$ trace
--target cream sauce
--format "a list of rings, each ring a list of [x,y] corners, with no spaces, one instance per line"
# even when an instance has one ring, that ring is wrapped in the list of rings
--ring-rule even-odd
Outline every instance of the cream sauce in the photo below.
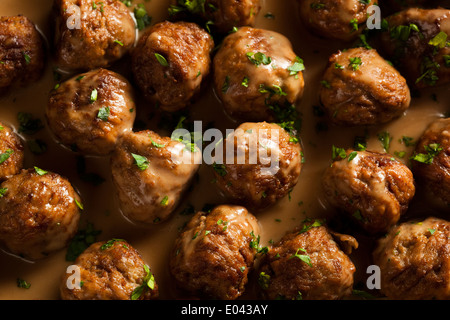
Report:
[[[256,214],[261,228],[261,245],[267,245],[271,239],[275,241],[301,223],[307,217],[332,217],[337,213],[328,207],[322,195],[320,184],[320,178],[324,170],[331,162],[331,146],[352,147],[355,135],[365,135],[365,128],[330,128],[326,131],[316,132],[316,124],[320,119],[314,116],[312,107],[318,104],[318,85],[329,56],[339,49],[345,49],[346,45],[319,39],[305,31],[298,18],[296,10],[290,5],[282,6],[279,1],[265,0],[255,26],[279,32],[291,40],[295,53],[305,61],[305,89],[303,98],[298,107],[303,115],[303,126],[301,132],[305,161],[299,181],[289,197],[285,197],[274,206]],[[170,251],[181,228],[191,216],[177,214],[189,203],[199,210],[207,203],[226,203],[212,182],[214,176],[207,166],[202,166],[192,189],[178,209],[168,221],[152,227],[142,227],[132,224],[121,215],[111,180],[108,157],[86,157],[87,171],[97,173],[107,180],[99,186],[93,186],[81,180],[76,169],[76,157],[68,150],[55,142],[47,127],[34,136],[23,135],[23,139],[42,138],[48,145],[48,152],[37,157],[27,150],[24,167],[38,166],[66,176],[80,192],[84,206],[81,220],[92,222],[95,228],[103,231],[96,240],[106,240],[112,238],[124,238],[139,251],[152,270],[159,286],[161,300],[178,298],[172,286],[167,266]],[[0,299],[59,299],[59,287],[62,276],[70,262],[65,261],[66,249],[40,261],[32,263],[0,251]],[[411,106],[402,117],[386,125],[367,129],[369,151],[384,151],[376,133],[388,131],[393,138],[390,151],[406,151],[405,157],[398,160],[406,162],[413,150],[397,142],[403,135],[412,137],[416,140],[430,123],[449,110],[450,86],[422,90],[420,98],[413,98]],[[53,78],[53,64],[49,58],[45,74],[39,82],[25,88],[12,90],[6,96],[0,97],[0,119],[18,129],[17,115],[18,111],[29,112],[43,120],[49,92],[56,84]],[[51,20],[49,16],[53,0],[1,0],[0,15],[13,15],[22,14],[30,18],[50,40]],[[238,125],[226,116],[210,85],[191,109],[191,118],[204,121],[204,127],[210,121],[214,121],[214,126],[224,131],[228,128],[234,128]],[[352,234],[360,241],[360,247],[350,255],[356,266],[355,283],[366,283],[366,269],[370,262],[373,239],[364,237],[355,230]],[[420,187],[407,215],[441,215],[450,209],[436,205],[432,195],[427,195]],[[133,4],[144,2],[153,24],[167,18],[167,6],[169,1],[153,0],[146,2],[134,0]],[[146,120],[152,108],[148,103],[137,101],[138,118]],[[244,298],[256,298],[254,291],[255,278],[251,278]],[[24,279],[32,286],[28,289],[18,288],[16,278]],[[126,62],[120,62],[119,67],[125,66],[124,76],[130,77]],[[269,12],[273,14],[274,20],[263,17]],[[437,101],[431,98],[432,94],[436,95]]]

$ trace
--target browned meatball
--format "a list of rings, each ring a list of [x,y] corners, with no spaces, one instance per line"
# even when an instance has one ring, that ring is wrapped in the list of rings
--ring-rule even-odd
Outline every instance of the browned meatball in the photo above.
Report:
[[[428,217],[423,222],[409,221],[392,228],[387,235],[379,240],[378,245],[373,254],[375,264],[381,268],[381,292],[391,299],[404,300],[426,300],[435,299],[450,300],[450,222],[434,217]]]
[[[180,14],[188,15],[198,17],[207,22],[211,29],[220,33],[226,33],[230,31],[235,27],[248,26],[254,26],[256,18],[260,11],[261,7],[260,0],[210,0],[193,2],[182,0],[172,0],[173,4],[169,8],[169,14],[176,16],[180,16]]]
[[[380,39],[383,52],[383,56],[392,61],[398,69],[407,80],[412,87],[421,88],[436,86],[450,82],[450,61],[447,59],[450,54],[450,47],[446,45],[450,29],[449,20],[450,10],[444,9],[425,9],[411,8],[387,17],[388,27],[381,35]]]
[[[446,118],[437,120],[430,124],[419,140],[416,146],[415,152],[412,157],[412,167],[415,175],[422,185],[426,185],[433,194],[444,201],[448,205],[450,205],[450,118]]]
[[[46,111],[46,116],[49,127],[58,141],[67,147],[84,154],[101,156],[109,154],[114,149],[118,139],[124,134],[132,130],[136,113],[132,86],[124,77],[114,72],[104,69],[97,69],[74,77],[64,82],[58,87],[51,91]]]
[[[24,148],[23,143],[21,139],[14,131],[11,127],[3,123],[0,123],[0,181],[4,180],[20,172],[23,167],[24,159]]]
[[[4,17],[0,17],[0,91],[4,91],[5,89],[14,85],[24,86],[38,80],[41,76],[44,68],[45,62],[44,46],[42,38],[32,21],[25,17],[20,16]]]
[[[210,299],[231,300],[236,299],[244,293],[248,278],[248,274],[252,270],[259,243],[259,226],[256,218],[243,207],[237,206],[221,205],[216,207],[209,213],[199,212],[191,219],[177,239],[170,258],[170,270],[173,280],[180,289],[193,297]]]
[[[253,210],[265,208],[271,205],[288,194],[298,181],[302,166],[302,149],[298,140],[276,124],[262,122],[260,123],[243,123],[232,134],[228,135],[223,144],[218,146],[223,147],[223,151],[214,155],[215,162],[212,164],[218,187],[233,203],[243,205]]]
[[[122,213],[130,220],[137,223],[158,223],[168,219],[181,200],[183,195],[189,186],[198,169],[201,162],[201,152],[197,149],[192,150],[180,142],[167,137],[163,137],[149,130],[129,133],[122,137],[111,157],[112,178],[118,195],[119,203]]]
[[[365,125],[374,125],[386,123],[400,116],[409,107],[411,99],[409,88],[405,80],[398,71],[379,55],[375,49],[354,48],[336,53],[331,56],[321,82],[320,95],[320,100],[331,123],[338,125],[352,126]]]
[[[54,4],[55,36],[56,65],[64,70],[89,71],[87,70],[103,67],[107,67],[124,56],[134,45],[136,38],[136,28],[134,20],[128,8],[119,0],[104,0],[100,1],[84,0],[55,0]]]
[[[276,32],[272,31],[248,27],[242,27],[237,31],[227,36],[224,40],[213,61],[214,71],[214,86],[216,94],[221,101],[226,112],[233,118],[240,121],[271,121],[276,120],[275,110],[284,108],[299,101],[303,95],[304,87],[303,71],[304,69],[303,60],[294,53],[291,43],[286,37]]]
[[[0,240],[9,252],[30,260],[36,260],[44,258],[48,255],[65,247],[77,231],[82,206],[80,198],[68,180],[57,174],[36,168],[25,170],[3,182],[0,186],[3,195],[0,199]]]
[[[331,166],[326,169],[322,178],[322,183],[325,197],[331,206],[343,211],[347,214],[368,233],[374,234],[387,231],[393,225],[397,223],[401,215],[405,213],[415,193],[415,187],[413,175],[408,167],[388,154],[366,151],[356,151],[348,149],[344,155],[336,156]]]
[[[377,4],[378,1],[371,0],[367,1],[351,0],[298,0],[300,17],[304,25],[313,33],[321,37],[346,41],[351,41],[356,39],[361,33],[365,26],[368,16],[367,9],[372,5]]]
[[[112,240],[98,242],[94,243],[79,256],[71,267],[75,266],[79,273],[79,283],[70,278],[74,272],[65,273],[60,284],[60,295],[63,300],[150,300],[158,298],[159,292],[158,286],[149,266],[144,261],[138,251],[126,241],[122,239],[110,239]]]
[[[340,248],[333,238],[332,234],[322,221],[308,219],[300,226],[288,233],[280,240],[271,246],[268,252],[263,258],[259,269],[258,280],[263,297],[267,299],[308,300],[335,300],[343,298],[351,294],[353,286],[355,267],[350,258]],[[352,246],[358,247],[357,241],[352,237],[348,236]]]
[[[137,84],[147,99],[157,103],[165,111],[175,111],[186,107],[200,92],[202,80],[209,74],[211,61],[210,53],[214,47],[214,42],[211,36],[197,25],[189,22],[171,22],[165,21],[155,25],[148,30],[140,38],[137,45],[132,54],[132,70]]]

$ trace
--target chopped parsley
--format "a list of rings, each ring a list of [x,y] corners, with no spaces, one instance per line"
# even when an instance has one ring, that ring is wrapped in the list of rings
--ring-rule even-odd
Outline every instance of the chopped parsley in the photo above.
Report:
[[[34,167],[35,171],[38,175],[42,176],[48,173],[48,171],[46,171],[35,166]]]
[[[96,102],[98,97],[98,93],[97,89],[93,89],[91,92],[89,101],[91,104],[95,102],[95,100]]]
[[[257,66],[262,65],[260,64],[269,65],[272,61],[271,57],[266,56],[264,53],[260,52],[255,53],[251,52],[247,52],[247,54],[246,55],[250,62],[251,62]]]
[[[117,242],[125,242],[125,240],[124,239],[120,239],[114,238],[115,239],[111,239],[104,243],[100,248],[101,250],[105,250],[110,248]],[[126,248],[127,248],[125,244],[124,246]]]
[[[298,79],[298,73],[304,70],[305,70],[304,62],[301,58],[297,56],[295,59],[295,63],[286,69],[291,73],[288,75],[293,75],[297,77]]]
[[[165,57],[158,53],[155,53],[155,56],[157,60],[160,64],[161,65],[168,68],[169,64]]]
[[[447,40],[448,36],[445,32],[441,31],[434,37],[430,40],[428,44],[436,47],[439,49],[440,49],[444,48],[447,44]]]
[[[343,148],[335,147],[333,144],[332,149],[332,160],[336,160],[338,157],[342,159],[345,159],[347,157],[346,150]]]
[[[6,188],[0,188],[0,198],[4,196],[6,193],[8,189]]]
[[[260,272],[258,279],[258,283],[261,288],[265,290],[268,289],[268,288],[270,284],[270,279],[271,279],[270,275],[269,275],[264,272]]]
[[[351,67],[353,71],[355,71],[359,70],[359,67],[362,63],[362,61],[360,57],[351,57],[353,58],[349,58],[349,67]]]
[[[17,278],[17,287],[25,289],[29,289],[31,285],[31,284],[26,281],[26,280],[19,278]]]
[[[104,108],[100,108],[97,115],[97,118],[101,119],[103,121],[108,121],[108,119],[110,115],[110,107],[102,107]]]
[[[288,259],[297,258],[304,262],[309,266],[312,267],[312,265],[311,260],[309,256],[305,254],[299,254],[299,251],[306,253],[306,250],[302,248],[298,248],[295,254]]]
[[[427,153],[426,154],[422,153],[417,153],[413,155],[410,159],[421,163],[428,164],[432,164],[434,159],[443,149],[438,143],[433,143],[423,147]]]
[[[84,250],[97,241],[96,237],[102,232],[98,230],[95,230],[93,225],[90,223],[88,223],[85,229],[80,229],[72,239],[68,246],[67,252],[65,257],[66,261],[74,261]]]
[[[378,139],[381,143],[385,151],[388,152],[390,147],[391,139],[392,141],[392,136],[386,131],[385,131],[378,134]]]
[[[134,14],[136,21],[136,26],[138,30],[142,30],[144,29],[151,24],[152,19],[148,14],[145,8],[144,4],[138,4],[134,9]]]
[[[138,300],[146,290],[151,289],[149,290],[154,290],[155,286],[155,281],[154,276],[151,272],[149,267],[148,266],[144,264],[144,269],[146,274],[144,278],[143,279],[142,284],[134,289],[131,295],[131,300]]]
[[[14,151],[11,149],[7,149],[4,153],[0,154],[0,164],[4,163],[11,155]]]
[[[227,173],[226,166],[223,164],[218,164],[214,162],[212,165],[212,166],[216,173],[223,177],[228,174]]]
[[[169,198],[167,195],[161,200],[160,204],[163,206],[167,206]]]
[[[40,130],[44,128],[44,126],[40,118],[34,118],[32,114],[30,113],[19,112],[17,116],[19,124],[19,129],[17,130],[21,133],[32,135],[36,133]]]
[[[137,154],[131,153],[131,154],[135,161],[136,166],[142,171],[146,170],[148,168],[149,164],[149,162],[147,158],[143,156]]]

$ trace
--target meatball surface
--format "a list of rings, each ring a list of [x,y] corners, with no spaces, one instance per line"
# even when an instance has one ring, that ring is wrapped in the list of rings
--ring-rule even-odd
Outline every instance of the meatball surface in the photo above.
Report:
[[[55,29],[54,40],[56,65],[63,70],[72,71],[88,71],[92,69],[107,67],[124,56],[134,45],[136,38],[136,28],[134,19],[126,6],[122,1],[114,0],[104,0],[100,2],[88,0],[55,0],[53,9],[54,13]]]
[[[298,227],[285,235],[277,242],[270,247],[268,252],[263,258],[259,268],[258,283],[261,288],[261,292],[264,298],[273,300],[277,299],[296,300],[334,300],[341,299],[351,294],[353,286],[355,267],[348,255],[342,251],[333,238],[331,233],[321,220],[306,220]],[[357,244],[353,237],[353,242]]]
[[[365,1],[353,0],[323,0],[319,1],[313,0],[298,0],[300,18],[307,29],[318,36],[330,39],[336,39],[346,41],[351,41],[356,39],[361,33],[369,16],[367,10],[371,5],[378,4],[376,0]]]
[[[409,107],[411,99],[409,88],[405,80],[395,68],[379,55],[375,49],[353,48],[333,54],[330,58],[322,79],[320,91],[320,100],[326,112],[330,122],[337,125],[354,126],[384,124],[400,116]]]
[[[104,156],[112,152],[119,138],[124,134],[132,130],[136,114],[134,100],[133,88],[126,78],[116,73],[105,69],[96,69],[69,79],[50,92],[49,101],[46,110],[46,117],[49,127],[58,141],[67,147],[86,155]]]
[[[250,26],[254,26],[256,18],[260,12],[261,6],[260,0],[214,0],[198,1],[196,5],[184,0],[173,0],[168,12],[176,17],[181,13],[184,15],[188,14],[200,18],[205,22],[210,22],[213,29],[218,32],[224,34],[231,31],[233,27]]]
[[[373,254],[374,263],[380,267],[381,273],[381,292],[391,299],[420,300],[440,299],[445,300],[450,299],[450,225],[448,221],[433,217],[429,217],[422,221],[408,221],[392,228],[386,236],[379,239],[378,244]]]
[[[400,219],[401,215],[405,213],[415,193],[415,184],[412,172],[406,165],[394,159],[391,155],[368,151],[355,151],[350,149],[345,151],[345,159],[338,155],[325,171],[322,178],[322,184],[325,198],[331,206],[344,212],[363,229],[368,233],[373,234],[385,232]]]
[[[169,268],[175,284],[181,289],[194,297],[210,299],[233,300],[242,295],[248,280],[248,274],[253,268],[255,256],[258,248],[259,226],[256,218],[243,207],[238,206],[220,205],[208,213],[199,212],[193,216],[177,239],[171,254]]]
[[[129,133],[122,137],[111,157],[112,178],[117,192],[120,208],[125,217],[136,223],[158,223],[168,219],[186,191],[199,168],[201,161],[201,153],[196,149],[194,153],[182,143],[167,137],[163,137],[149,130]]]
[[[410,8],[387,17],[388,28],[380,35],[380,47],[385,58],[393,62],[396,67],[408,81],[410,87],[423,88],[437,86],[450,82],[450,68],[445,66],[449,64],[446,57],[450,56],[450,47],[445,45],[450,31],[450,24],[448,23],[450,15],[450,10],[441,8],[437,9],[428,9]]]
[[[212,165],[219,189],[234,203],[243,205],[253,210],[265,208],[271,205],[288,194],[298,181],[302,166],[302,150],[299,141],[278,125],[266,122],[254,123],[242,123],[232,134],[227,136],[222,145],[223,149],[222,154],[214,154],[215,161]]]
[[[33,22],[26,17],[19,15],[20,16],[2,17],[0,19],[0,92],[4,91],[8,88],[15,85],[24,86],[36,81],[41,77],[45,64],[45,53],[43,41]]]
[[[22,170],[24,161],[24,147],[23,143],[21,139],[14,131],[11,127],[5,124],[0,122],[0,181],[6,180],[8,178],[18,173]]]
[[[215,45],[212,37],[204,30],[194,23],[186,22],[172,22],[166,21],[154,25],[141,36],[132,55],[132,70],[137,84],[146,98],[151,101],[157,102],[160,108],[167,111],[175,111],[186,107],[200,92],[202,80],[209,75],[211,60],[210,54]]]
[[[72,273],[65,273],[60,284],[60,295],[63,300],[150,300],[158,298],[159,294],[159,289],[154,276],[151,271],[149,266],[145,263],[140,254],[135,248],[126,241],[122,239],[113,239],[106,241],[102,241],[94,243],[78,256],[73,265],[79,270],[81,286],[76,286],[80,283],[73,283],[73,280],[69,279]]]
[[[441,199],[448,205],[450,205],[450,118],[446,118],[437,120],[430,124],[421,137],[418,142],[413,156],[412,167],[413,172],[419,181],[428,187],[435,195]]]
[[[76,233],[78,229],[78,224],[80,217],[81,199],[68,180],[57,174],[36,168],[23,170],[2,183],[0,187],[4,191],[4,195],[0,198],[0,240],[9,252],[30,260],[36,260],[44,258],[50,254],[64,248]]]
[[[214,73],[214,86],[215,92],[222,103],[227,114],[235,120],[244,121],[271,121],[276,120],[275,109],[284,109],[288,106],[296,103],[301,99],[304,89],[304,80],[302,71],[304,70],[303,60],[294,53],[291,42],[284,36],[276,32],[272,31],[248,27],[240,27],[236,32],[232,33],[225,38],[213,61]]]

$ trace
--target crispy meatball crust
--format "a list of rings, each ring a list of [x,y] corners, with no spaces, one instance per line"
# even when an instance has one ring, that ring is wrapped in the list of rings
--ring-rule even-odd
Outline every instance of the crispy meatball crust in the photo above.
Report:
[[[425,157],[424,162],[416,161],[412,161],[412,168],[413,172],[419,181],[428,187],[435,195],[441,199],[448,205],[450,205],[450,118],[446,118],[437,120],[430,124],[417,143],[414,156],[433,154],[432,159]]]
[[[404,111],[408,109],[411,100],[410,91],[405,79],[401,76],[399,72],[380,56],[375,49],[353,48],[333,54],[330,58],[322,79],[322,84],[320,90],[320,100],[326,112],[330,122],[336,125],[349,126],[376,125],[386,123],[402,115]]]
[[[278,125],[266,122],[254,123],[247,122],[242,124],[230,135],[224,140],[222,156],[215,155],[215,159],[220,159],[222,164],[216,160],[212,165],[218,188],[234,203],[243,205],[254,210],[265,208],[271,205],[288,194],[297,183],[299,178],[302,166],[302,149],[299,142],[294,141],[288,132]],[[232,163],[228,163],[228,158],[232,158]]]
[[[8,178],[18,173],[22,170],[24,161],[24,147],[23,143],[21,139],[14,131],[11,127],[5,124],[0,122],[0,181],[6,180]]]
[[[423,222],[411,221],[405,222],[392,228],[386,236],[379,239],[378,245],[373,253],[374,263],[380,267],[381,273],[381,291],[390,299],[403,300],[426,300],[435,299],[450,300],[450,222],[434,217],[428,217]]]
[[[135,300],[132,293],[141,290],[137,288],[142,287],[142,294],[136,294],[136,298],[140,300],[152,300],[158,298],[159,294],[159,288],[150,269],[143,260],[139,252],[125,240],[121,239],[112,239],[108,241],[96,242],[84,251],[76,260],[74,264],[78,269],[80,273],[80,280],[83,285],[78,288],[69,289],[67,282],[71,280],[72,273],[65,273],[60,284],[60,295],[63,300]],[[144,281],[149,280],[153,276],[150,286],[145,284]],[[148,268],[148,274],[146,268]]]
[[[3,182],[0,186],[1,189],[6,189],[6,193],[0,199],[0,240],[9,252],[30,260],[36,260],[44,258],[50,254],[64,248],[76,233],[78,228],[78,222],[80,218],[80,212],[81,201],[79,196],[67,179],[55,173],[48,172],[40,176],[35,169],[27,169]]]
[[[394,159],[391,155],[367,151],[356,151],[348,149],[346,153],[346,158],[337,157],[325,171],[322,178],[322,184],[325,198],[331,206],[343,211],[363,229],[370,234],[385,232],[400,219],[401,215],[405,213],[415,193],[415,184],[412,172],[406,165]]]
[[[200,93],[202,80],[209,75],[211,60],[210,55],[214,46],[214,41],[210,35],[196,24],[189,22],[172,22],[166,21],[154,25],[141,36],[132,55],[132,70],[137,84],[146,98],[150,101],[157,102],[160,108],[167,111],[175,111],[186,107]]]
[[[214,89],[226,112],[231,117],[240,121],[270,121],[277,120],[273,108],[277,107],[282,109],[289,105],[297,103],[303,95],[304,87],[303,68],[297,68],[304,63],[294,52],[290,41],[284,36],[276,32],[249,27],[242,27],[225,38],[213,61],[214,73]]]
[[[163,137],[149,130],[145,130],[127,134],[122,137],[111,157],[111,167],[113,180],[117,193],[121,210],[125,217],[133,222],[149,224],[162,222],[168,219],[173,211],[177,206],[199,168],[201,161],[201,154],[198,150],[192,153],[186,149],[185,145],[168,137]],[[139,167],[139,161],[143,163]]]
[[[170,271],[175,284],[182,290],[195,297],[210,299],[233,300],[242,295],[248,280],[248,274],[253,268],[260,231],[257,219],[242,206],[218,205],[210,213],[200,212],[194,215],[176,240],[170,259]]]
[[[367,4],[357,0],[323,0],[319,1],[313,0],[298,0],[300,17],[306,28],[316,35],[324,38],[341,40],[346,41],[351,41],[356,39],[361,33],[365,26],[367,19],[367,9],[372,5],[377,4],[378,1],[369,0]]]
[[[446,46],[441,47],[438,40],[434,45],[429,42],[441,33],[450,35],[450,10],[441,8],[437,9],[428,9],[410,8],[385,18],[390,28],[380,34],[380,48],[384,57],[393,62],[398,69],[407,80],[410,86],[418,89],[446,84],[450,81],[450,68],[445,67],[446,63],[445,56],[450,55],[450,47]]]
[[[49,127],[59,142],[71,149],[86,155],[104,156],[112,152],[119,138],[124,134],[132,130],[136,113],[132,86],[124,77],[114,72],[104,69],[96,69],[74,77],[64,82],[57,88],[51,91],[46,111],[46,117]]]
[[[36,81],[41,77],[45,64],[45,55],[43,41],[33,22],[26,17],[20,16],[2,17],[0,19],[0,93],[9,87],[16,85],[20,86],[24,86]]]
[[[350,258],[339,247],[328,228],[319,220],[308,220],[292,231],[287,233],[281,240],[271,246],[268,252],[262,259],[259,269],[258,282],[261,288],[262,296],[267,299],[280,299],[295,300],[299,299],[310,300],[335,300],[344,298],[351,294],[353,286],[355,267]],[[353,242],[357,243],[353,237]]]
[[[54,37],[55,45],[56,65],[62,69],[73,71],[86,71],[97,68],[107,67],[124,56],[134,45],[136,38],[136,29],[134,20],[129,10],[120,0],[104,0],[100,2],[96,2],[89,0],[55,0],[53,9],[55,25],[55,33]],[[80,26],[75,26],[77,14],[75,10],[71,9],[72,6],[78,6],[80,13]]]

